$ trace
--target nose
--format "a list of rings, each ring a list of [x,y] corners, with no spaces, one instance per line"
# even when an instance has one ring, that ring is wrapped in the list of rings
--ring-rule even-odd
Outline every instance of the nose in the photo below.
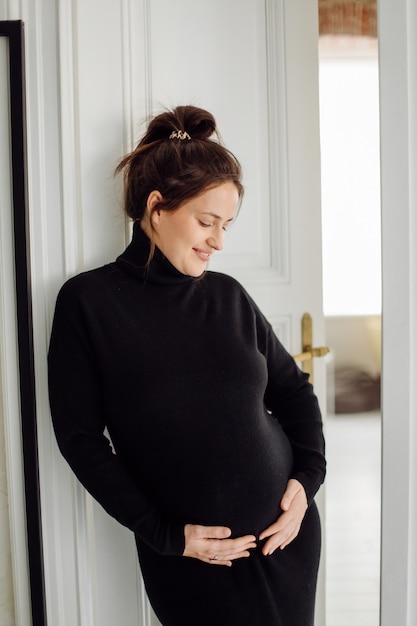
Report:
[[[207,239],[207,243],[209,246],[217,251],[219,251],[223,249],[223,243],[224,231],[220,228],[213,236],[213,234]]]

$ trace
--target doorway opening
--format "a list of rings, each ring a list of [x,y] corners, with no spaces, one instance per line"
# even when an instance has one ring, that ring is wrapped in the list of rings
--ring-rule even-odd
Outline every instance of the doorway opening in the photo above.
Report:
[[[326,621],[332,626],[375,626],[379,625],[381,446],[380,384],[381,368],[381,232],[380,227],[378,51],[376,38],[337,36],[323,36],[319,42],[319,78],[322,175],[323,272],[324,307],[327,341],[332,353],[327,362],[328,384],[328,408],[326,424],[328,471],[326,482]]]

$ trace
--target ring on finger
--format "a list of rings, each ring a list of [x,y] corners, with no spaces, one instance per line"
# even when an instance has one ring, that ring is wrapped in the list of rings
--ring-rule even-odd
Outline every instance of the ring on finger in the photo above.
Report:
[[[218,560],[218,556],[216,555],[214,556],[209,560],[213,562]]]

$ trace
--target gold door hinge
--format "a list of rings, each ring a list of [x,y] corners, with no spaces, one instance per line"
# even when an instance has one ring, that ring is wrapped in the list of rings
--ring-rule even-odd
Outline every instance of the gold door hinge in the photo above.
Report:
[[[309,375],[310,382],[313,383],[314,377],[314,372],[313,359],[316,357],[322,357],[329,353],[329,347],[313,347],[313,329],[312,318],[310,314],[305,313],[302,318],[302,353],[293,356],[294,360],[301,363],[303,371]]]

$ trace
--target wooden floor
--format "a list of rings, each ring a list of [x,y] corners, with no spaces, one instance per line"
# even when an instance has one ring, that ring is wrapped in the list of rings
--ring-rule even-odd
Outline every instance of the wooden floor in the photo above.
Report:
[[[325,526],[326,548],[326,626],[379,626],[380,515],[380,461],[381,457],[380,416],[377,412],[361,414],[328,416],[326,426],[326,440],[328,467],[326,482],[326,505]]]

